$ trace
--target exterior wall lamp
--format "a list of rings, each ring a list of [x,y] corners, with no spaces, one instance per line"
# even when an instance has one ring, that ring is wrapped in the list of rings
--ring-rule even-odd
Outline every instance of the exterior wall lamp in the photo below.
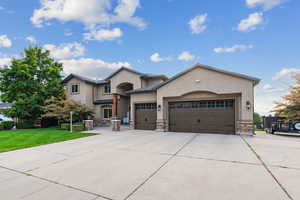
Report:
[[[246,103],[246,107],[249,111],[251,109],[251,105],[250,101],[247,101]]]
[[[160,111],[161,109],[161,105],[158,105],[157,110]]]

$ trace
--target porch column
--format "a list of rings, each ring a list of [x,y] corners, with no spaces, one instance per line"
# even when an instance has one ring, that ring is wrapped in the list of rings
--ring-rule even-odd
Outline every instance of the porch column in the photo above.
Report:
[[[118,94],[117,93],[113,93],[113,100],[112,111],[112,115],[113,117],[117,117],[117,113],[118,101]]]

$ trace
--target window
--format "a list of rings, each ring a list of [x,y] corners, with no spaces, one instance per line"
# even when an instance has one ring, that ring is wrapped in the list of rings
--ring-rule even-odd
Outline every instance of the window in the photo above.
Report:
[[[112,116],[112,108],[103,108],[103,118],[106,119],[110,119]]]
[[[136,104],[135,107],[136,110],[156,110],[157,108],[157,104],[155,103],[148,103],[144,104]]]
[[[79,94],[80,92],[80,84],[73,84],[71,87],[71,94]]]
[[[111,92],[111,88],[110,84],[108,84],[104,86],[104,94],[110,94]]]

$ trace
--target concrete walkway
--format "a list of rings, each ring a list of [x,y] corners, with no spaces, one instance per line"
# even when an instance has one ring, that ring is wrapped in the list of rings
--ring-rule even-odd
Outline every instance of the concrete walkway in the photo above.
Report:
[[[268,199],[276,200],[291,199],[300,199],[300,138],[294,138],[261,134],[254,137],[226,135],[182,133],[161,133],[152,131],[124,130],[113,134],[108,127],[95,130],[100,135],[59,143],[4,153],[0,153],[0,193],[1,199],[6,200],[96,200],[110,199],[115,200],[184,200],[209,200],[214,199],[231,200],[235,199],[239,200]]]

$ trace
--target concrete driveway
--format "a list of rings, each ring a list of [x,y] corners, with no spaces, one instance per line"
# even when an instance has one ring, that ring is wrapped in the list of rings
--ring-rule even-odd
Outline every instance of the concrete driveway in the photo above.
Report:
[[[96,129],[101,135],[5,153],[0,153],[0,193],[1,199],[10,200],[22,199],[27,200],[95,200],[111,199],[116,200],[164,200],[168,199],[181,200],[185,199],[192,200],[220,199],[225,200],[241,199],[245,200],[262,199],[282,200],[287,199],[300,199],[300,138],[293,138],[261,134],[255,137],[245,136],[181,133],[161,133],[150,131],[127,130],[116,133],[112,133],[108,128]]]

